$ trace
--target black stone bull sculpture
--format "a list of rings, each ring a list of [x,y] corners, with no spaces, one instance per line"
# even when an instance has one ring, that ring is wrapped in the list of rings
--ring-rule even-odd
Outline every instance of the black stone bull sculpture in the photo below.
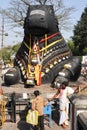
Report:
[[[44,84],[45,83],[51,83],[51,84],[55,83],[56,87],[58,83],[60,83],[63,79],[63,81],[66,80],[67,82],[71,80],[73,81],[77,80],[80,74],[81,68],[81,61],[78,57],[74,57],[70,49],[66,43],[59,30],[58,26],[58,22],[54,12],[53,6],[51,5],[30,5],[28,9],[27,15],[24,22],[24,38],[22,43],[16,55],[14,62],[15,73],[17,73],[13,76],[9,75],[14,72],[8,70],[4,77],[5,83],[10,85],[16,83],[18,83],[19,79],[21,78],[25,85],[31,86]]]

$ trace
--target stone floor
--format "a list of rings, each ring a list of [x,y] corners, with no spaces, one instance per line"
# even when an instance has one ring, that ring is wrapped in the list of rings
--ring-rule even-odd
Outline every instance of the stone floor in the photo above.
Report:
[[[8,124],[7,121],[1,129],[2,130],[29,130],[29,124],[25,123],[27,122],[20,121],[17,123],[13,123],[9,122]],[[51,129],[50,127],[49,127],[45,125],[45,130],[63,130],[63,128],[62,127],[57,125],[54,123]],[[69,127],[67,128],[66,129],[66,130],[70,130],[70,127]]]
[[[9,94],[13,92],[20,94],[27,93],[30,95],[35,91],[33,90],[37,90],[38,89],[41,93],[42,97],[43,96],[46,100],[48,95],[52,95],[52,94],[56,93],[57,90],[53,88],[50,87],[50,84],[45,84],[40,86],[36,86],[33,88],[24,88],[24,84],[21,82],[18,84],[10,86],[5,86],[4,87],[3,82],[0,78],[0,82],[3,86],[2,85],[4,93],[9,93]],[[9,121],[10,122],[5,122],[2,128],[0,129],[3,130],[13,130],[11,129],[16,130],[29,130],[29,124],[26,123],[26,122],[19,119],[15,122],[17,123],[13,123]],[[83,77],[80,77],[77,82],[72,82],[71,85],[75,90],[76,86],[80,85],[80,89],[87,88],[87,81],[84,80]],[[45,125],[45,130],[62,130],[64,129],[60,126],[58,126],[58,122],[56,117],[56,113],[53,115],[55,115],[55,119],[52,120],[52,128],[51,128],[47,125]],[[70,130],[70,125],[67,129],[66,127],[66,130]]]

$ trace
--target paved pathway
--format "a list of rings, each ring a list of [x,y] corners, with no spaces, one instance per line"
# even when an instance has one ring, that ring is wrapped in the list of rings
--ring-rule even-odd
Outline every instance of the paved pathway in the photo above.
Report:
[[[9,86],[2,86],[3,88],[4,93],[10,93],[15,92],[21,94],[19,93],[23,94],[24,92],[29,93],[30,96],[33,92],[33,91],[38,89],[41,93],[41,95],[45,98],[47,98],[47,95],[51,94],[51,95],[55,93],[56,91],[57,90],[52,88],[51,89],[50,84],[40,85],[42,86],[36,86],[33,88],[24,88],[24,86],[22,83],[18,84],[11,86],[7,87]],[[9,122],[5,122],[2,128],[0,129],[3,130],[29,130],[29,123],[28,125],[25,121],[21,121],[18,117],[18,121],[17,119],[16,123]],[[52,124],[53,122],[52,127],[51,129],[46,123],[45,128],[45,130],[62,130],[64,129],[60,126],[57,125],[59,124],[55,122],[57,121],[52,120]],[[70,130],[70,128],[68,128],[65,130]],[[3,81],[2,82],[3,84]]]
[[[29,124],[28,124],[24,121],[20,121],[16,123],[7,122],[6,121],[1,129],[2,130],[29,130]],[[58,126],[54,121],[53,124],[52,128],[51,128],[46,125],[45,126],[45,130],[65,130],[60,126]],[[69,127],[67,128],[66,129],[66,130],[70,130],[70,127]]]
[[[30,94],[34,92],[33,91],[38,89],[41,93],[43,97],[47,98],[48,93],[49,94],[52,94],[56,92],[56,89],[51,88],[50,85],[51,84],[45,84],[40,86],[36,86],[33,88],[24,88],[24,87],[23,83],[21,83],[19,84],[14,85],[7,87],[9,86],[3,86],[3,89],[4,93],[10,93],[14,92],[23,94],[25,92]],[[24,121],[22,121],[18,119],[16,123],[6,122],[4,124],[2,128],[0,129],[3,130],[29,130],[29,124],[28,124]],[[56,123],[53,119],[52,123],[53,122],[52,128],[49,128],[46,124],[45,126],[45,130],[63,130],[63,128],[62,127],[57,125],[59,123]],[[80,83],[82,83],[82,85],[83,87],[84,82],[82,82],[81,81],[80,79]],[[70,130],[70,125],[67,129],[66,127],[66,130]],[[4,83],[3,82],[0,78],[0,83]],[[87,86],[87,82],[85,82],[86,83],[85,86]]]

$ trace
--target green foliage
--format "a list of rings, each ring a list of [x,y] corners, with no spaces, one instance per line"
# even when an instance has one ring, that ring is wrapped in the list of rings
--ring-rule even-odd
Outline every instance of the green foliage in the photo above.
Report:
[[[10,61],[11,60],[11,56],[17,52],[21,44],[22,43],[19,43],[13,46],[9,46],[1,49],[0,52],[0,58],[1,58],[5,61]]]
[[[7,60],[8,59],[9,61],[10,57],[10,51],[7,50],[9,49],[3,48],[2,53],[2,59]]]
[[[75,46],[72,40],[68,40],[67,43],[71,50],[73,52],[75,48]]]
[[[79,55],[83,55],[87,54],[87,51],[85,49],[87,46],[87,6],[84,10],[84,11],[81,16],[80,20],[78,21],[77,25],[74,26],[74,36],[72,38],[73,41],[76,48],[77,48],[77,53],[76,51],[77,55],[79,51]]]
[[[15,45],[12,47],[12,50],[15,52],[17,52],[21,44],[20,43]]]
[[[87,46],[83,51],[84,54],[87,54]]]

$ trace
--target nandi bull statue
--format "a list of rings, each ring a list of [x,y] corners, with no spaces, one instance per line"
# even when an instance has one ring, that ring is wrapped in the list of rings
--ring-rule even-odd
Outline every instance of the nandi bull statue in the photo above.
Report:
[[[22,43],[17,53],[16,54],[14,62],[14,67],[8,70],[6,74],[4,76],[4,80],[6,84],[11,85],[19,82],[20,77],[26,86],[31,86],[40,85],[46,83],[51,83],[51,84],[55,83],[56,87],[61,81],[66,80],[67,82],[69,81],[73,81],[77,80],[80,74],[81,66],[81,62],[79,58],[73,56],[71,51],[61,34],[58,27],[58,22],[54,12],[53,6],[51,5],[32,5],[28,7],[27,15],[24,22],[24,38]]]

